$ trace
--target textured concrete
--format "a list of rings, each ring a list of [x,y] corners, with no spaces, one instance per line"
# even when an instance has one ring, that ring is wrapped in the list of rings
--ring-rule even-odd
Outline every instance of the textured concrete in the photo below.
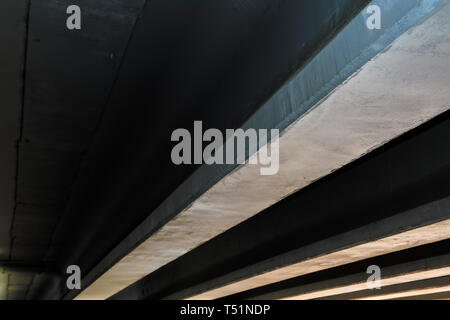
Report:
[[[239,126],[296,70],[305,65],[316,51],[324,46],[337,31],[366,4],[369,0],[323,0],[319,2],[272,0],[193,1],[137,0],[77,0],[82,10],[82,30],[70,31],[65,28],[66,8],[72,0],[31,0],[27,45],[28,49],[24,96],[23,138],[20,142],[17,176],[17,198],[15,210],[11,256],[17,260],[26,260],[30,266],[38,264],[43,257],[58,264],[60,274],[47,282],[35,277],[28,298],[57,298],[73,294],[65,287],[65,264],[79,264],[83,270],[89,270],[145,218],[183,181],[198,167],[192,166],[175,166],[170,160],[170,134],[174,127],[184,127],[199,118],[213,127],[228,128]]]
[[[143,225],[137,237],[124,241],[125,245],[114,251],[113,258],[109,254],[112,247],[129,235],[135,227],[145,219],[154,221],[160,225],[171,219],[188,205],[191,201],[224,176],[203,177],[181,196],[182,205],[175,203],[161,218],[154,211],[172,192],[196,170],[198,166],[176,166],[170,159],[171,148],[170,135],[177,128],[189,128],[195,120],[201,119],[206,126],[223,129],[239,127],[297,70],[307,64],[310,58],[330,40],[369,0],[322,0],[318,2],[290,0],[251,0],[215,1],[206,0],[178,1],[155,0],[147,2],[131,38],[123,64],[93,143],[86,157],[73,189],[63,221],[58,228],[57,237],[66,242],[67,249],[62,263],[77,263],[85,270],[89,270],[83,280],[87,286],[115,262],[155,231]],[[75,293],[67,291],[52,296],[72,298]],[[73,236],[68,240],[66,234],[70,232]],[[99,257],[109,256],[99,263]]]
[[[389,286],[422,280],[448,276],[450,275],[450,255],[430,258],[381,269],[380,287],[384,289]],[[281,300],[302,300],[322,298],[337,295],[360,291],[367,291],[368,287],[366,282],[369,275],[361,271],[359,274],[321,282],[292,289],[292,291],[297,291],[297,294],[289,296]],[[265,299],[263,295],[254,299]]]
[[[357,18],[306,68],[277,93],[244,127],[289,127],[280,138],[280,173],[274,176],[259,176],[259,167],[244,165],[231,173],[210,189],[102,276],[77,298],[101,299],[107,297],[201,244],[259,212],[288,195],[365,154],[375,148],[447,110],[450,97],[447,88],[450,78],[450,67],[447,62],[447,57],[450,53],[450,24],[448,18],[450,6],[446,5],[430,18],[399,38],[385,51],[369,62],[332,93],[294,123],[290,125],[303,105],[309,102],[300,95],[306,75],[310,77],[328,65],[330,57],[338,61],[353,42],[356,31],[366,32],[363,18]],[[389,28],[367,48],[371,53],[366,52],[343,67],[337,77],[345,77],[368,55],[381,51],[390,41],[431,10],[439,1],[426,1],[406,12],[400,23],[395,20]],[[163,221],[164,212],[177,206],[177,192],[190,189],[197,179],[202,178],[208,168],[198,172],[175,192],[151,217],[152,223]],[[336,79],[332,79],[324,85],[332,86]],[[282,118],[278,124],[272,121]],[[314,77],[306,79],[314,82]]]
[[[450,232],[450,199],[448,198],[403,213],[327,239],[311,244],[233,272],[192,288],[170,295],[167,299],[178,299],[182,298],[197,299],[212,299],[226,296],[251,289],[318,271],[414,247],[448,239]],[[445,219],[435,223],[436,219]]]
[[[443,286],[435,286],[430,288],[416,289],[408,290],[400,292],[383,295],[369,297],[365,298],[357,299],[358,300],[384,300],[395,299],[400,300],[403,298],[407,300],[412,297],[418,296],[435,294],[440,293],[450,293],[450,285],[445,285]]]
[[[318,300],[380,300],[380,297],[386,297],[386,299],[403,299],[407,300],[420,299],[421,296],[423,300],[432,300],[437,298],[432,296],[438,295],[443,296],[446,291],[448,295],[450,291],[441,289],[449,286],[450,282],[450,276],[446,276],[427,278],[425,273],[425,278],[422,280],[411,281],[387,286],[381,288],[377,290],[371,290],[366,288],[360,291],[355,292],[351,292],[347,294],[336,295],[322,298],[318,298]],[[405,275],[406,279],[409,276]]]
[[[446,112],[435,119],[374,151],[364,157],[282,200],[265,210],[152,273],[113,296],[111,299],[159,299],[193,286],[209,282],[210,280],[304,246],[395,215],[402,212],[450,196],[450,112]],[[362,261],[351,264],[299,277],[232,296],[232,299],[247,299],[252,296],[308,282],[312,279],[318,281],[344,275],[340,270],[351,269],[350,273],[366,269]],[[413,258],[422,259],[432,255],[441,255],[447,252],[444,248],[450,248],[450,241],[440,242],[381,257],[372,258],[373,263],[385,265],[401,264]],[[249,267],[247,277],[255,274],[253,269]],[[442,247],[442,251],[435,250]]]

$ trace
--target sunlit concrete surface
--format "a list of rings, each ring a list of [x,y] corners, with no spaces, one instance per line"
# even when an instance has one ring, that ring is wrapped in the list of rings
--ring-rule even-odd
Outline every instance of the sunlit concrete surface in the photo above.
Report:
[[[255,266],[248,267],[248,270],[238,270],[199,288],[200,294],[189,294],[195,292],[195,288],[169,296],[168,299],[174,299],[183,298],[208,300],[227,296],[237,293],[314,272],[394,252],[447,239],[450,233],[450,224],[448,203],[442,206],[438,205],[435,210],[442,210],[447,219],[430,225],[403,232],[398,232],[411,224],[410,218],[418,213],[412,212],[403,214],[346,233],[296,250],[260,263]],[[426,219],[426,214],[421,217]],[[220,283],[228,283],[224,285]]]
[[[438,287],[415,290],[407,291],[396,293],[384,295],[368,297],[367,298],[357,299],[358,300],[381,300],[398,299],[417,296],[432,294],[441,293],[450,291],[450,285],[439,287]]]
[[[262,109],[250,119],[244,127],[262,127],[278,119],[273,125],[282,129],[287,127],[280,139],[280,173],[273,176],[259,176],[259,166],[243,165],[232,172],[195,200],[179,214],[116,264],[79,295],[77,299],[105,299],[199,245],[245,220],[294,192],[449,109],[450,93],[447,88],[450,81],[450,66],[447,59],[450,54],[450,7],[448,0],[430,17],[402,35],[384,50],[390,37],[401,29],[409,19],[419,19],[428,13],[438,1],[423,1],[420,8],[413,8],[400,23],[395,23],[367,49],[381,52],[361,68],[353,71],[346,81],[302,116],[296,120],[297,110],[308,101],[298,94],[304,84],[305,75],[317,74],[330,58],[339,60],[355,30],[364,30],[364,18],[358,17],[320,54],[307,67],[276,93]],[[352,248],[348,254],[355,258],[341,260],[342,263],[448,238],[448,221],[418,230],[424,232],[422,237],[417,238],[417,230]],[[214,168],[201,168],[154,212],[145,225],[155,227],[168,210],[175,210],[181,193],[192,194],[191,187]],[[299,274],[287,272],[285,276],[259,280],[254,277],[243,286],[238,285],[194,297],[204,299],[218,297]],[[314,265],[339,265],[338,259],[328,256],[326,260],[314,261]],[[341,76],[356,66],[356,58],[344,67]],[[404,244],[399,239],[408,240]]]
[[[433,259],[420,261],[414,263],[391,267],[387,268],[383,268],[382,274],[379,283],[380,289],[389,286],[422,280],[448,276],[450,275],[450,256],[434,258]],[[304,300],[320,298],[360,291],[368,290],[367,274],[362,273],[357,275],[349,277],[316,283],[295,289],[299,293],[280,300]],[[379,290],[374,288],[372,292]]]

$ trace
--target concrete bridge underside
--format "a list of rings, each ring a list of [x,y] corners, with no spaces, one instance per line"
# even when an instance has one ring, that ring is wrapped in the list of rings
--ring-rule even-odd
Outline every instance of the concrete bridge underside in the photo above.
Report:
[[[10,27],[0,30],[1,42],[10,44],[0,50],[0,155],[0,299],[357,299],[450,299],[450,144],[450,0],[436,0],[206,1],[145,1],[78,1],[83,13],[83,29],[73,32],[64,27],[69,0],[5,0],[0,5],[3,20]],[[279,172],[272,176],[261,176],[259,165],[174,165],[171,160],[171,133],[177,128],[191,128],[195,120],[202,120],[205,128],[279,129]],[[365,285],[368,265],[379,265],[383,271],[382,290],[368,291]],[[82,271],[82,290],[66,289],[66,266],[79,265]],[[381,7],[382,28],[372,30],[366,26],[368,4]]]

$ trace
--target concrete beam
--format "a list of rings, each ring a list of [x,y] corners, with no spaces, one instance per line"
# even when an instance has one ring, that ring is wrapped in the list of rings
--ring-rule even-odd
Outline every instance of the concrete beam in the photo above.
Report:
[[[412,286],[415,285],[411,283],[411,288],[408,290],[408,286],[404,286],[398,290],[400,292],[394,292],[387,294],[371,296],[363,298],[357,299],[355,300],[393,300],[391,299],[400,300],[408,300],[414,297],[419,296],[430,295],[442,293],[450,293],[450,278],[446,277],[445,279],[433,279],[426,282],[420,285],[419,288]],[[447,284],[445,285],[441,284],[444,280]]]
[[[212,280],[167,296],[166,299],[216,299],[299,276],[402,250],[447,239],[450,232],[450,197],[426,205],[333,237],[300,248],[241,269]]]
[[[281,300],[304,300],[321,298],[326,299],[345,294],[361,291],[365,291],[365,295],[368,297],[372,295],[381,293],[386,294],[388,287],[423,280],[450,276],[450,255],[436,257],[410,262],[381,269],[380,289],[369,290],[366,283],[368,276],[362,269],[360,273],[335,279],[329,280],[289,289],[291,293]],[[264,295],[251,298],[254,299],[265,299]]]
[[[113,299],[159,299],[184,289],[203,283],[231,272],[313,243],[420,206],[450,196],[450,111],[351,164],[304,189],[286,198],[257,215],[149,275],[111,298]],[[246,299],[255,295],[303,284],[334,278],[363,270],[367,267],[366,263],[387,266],[446,253],[444,244],[439,242],[386,256],[374,258],[369,262],[364,261],[299,277],[239,294],[230,298]],[[254,270],[249,269],[250,276]]]
[[[427,278],[420,280],[413,281],[396,284],[375,290],[367,290],[369,289],[359,291],[319,298],[318,300],[381,300],[379,297],[386,297],[382,300],[394,299],[400,299],[411,300],[422,296],[433,295],[449,293],[445,288],[450,284],[450,276],[443,276],[441,277],[437,277]],[[424,298],[424,300],[431,300],[434,298],[430,297],[428,298]]]
[[[77,297],[81,299],[104,299],[205,242],[256,214],[285,197],[443,112],[449,109],[446,85],[450,80],[450,71],[446,57],[449,53],[450,24],[447,18],[450,13],[449,1],[373,1],[383,8],[384,26],[381,31],[372,32],[365,27],[366,14],[358,16],[306,67],[281,89],[245,124],[243,128],[278,128],[285,131],[280,139],[280,173],[274,176],[259,176],[259,167],[244,165],[238,168],[220,167],[201,167],[143,222],[140,226],[103,260],[102,265],[113,266],[101,276],[103,270],[97,269],[93,274],[100,277]],[[123,252],[123,248],[132,248],[141,241],[140,245],[117,263],[118,252]],[[205,192],[204,186],[226,176]],[[423,21],[436,7],[443,3],[434,15]],[[408,34],[402,34],[418,23]],[[175,213],[179,213],[174,219],[170,219]],[[447,224],[435,226],[447,228]]]
[[[446,291],[448,292],[430,293],[432,294],[417,295],[398,299],[401,300],[406,299],[411,301],[412,300],[450,300],[450,291]]]

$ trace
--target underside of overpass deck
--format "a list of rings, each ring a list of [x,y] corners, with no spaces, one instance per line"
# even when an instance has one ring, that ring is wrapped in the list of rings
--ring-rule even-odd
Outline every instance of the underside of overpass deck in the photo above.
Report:
[[[450,293],[450,0],[328,0],[308,1],[286,0],[94,0],[1,0],[0,5],[0,287],[0,300],[46,299],[449,299]],[[245,163],[176,165],[171,157],[173,132],[180,127],[193,132],[195,121],[202,121],[203,129],[279,129],[280,135],[267,143],[278,148],[279,168],[274,175],[261,175],[263,165],[251,163],[257,154],[248,148]],[[366,269],[373,264],[382,269],[382,290],[368,290]],[[81,289],[71,290],[66,284],[70,264],[81,267]],[[69,5],[80,7],[81,29],[68,29]],[[374,13],[370,8],[380,8],[380,27],[370,28],[368,24]]]

